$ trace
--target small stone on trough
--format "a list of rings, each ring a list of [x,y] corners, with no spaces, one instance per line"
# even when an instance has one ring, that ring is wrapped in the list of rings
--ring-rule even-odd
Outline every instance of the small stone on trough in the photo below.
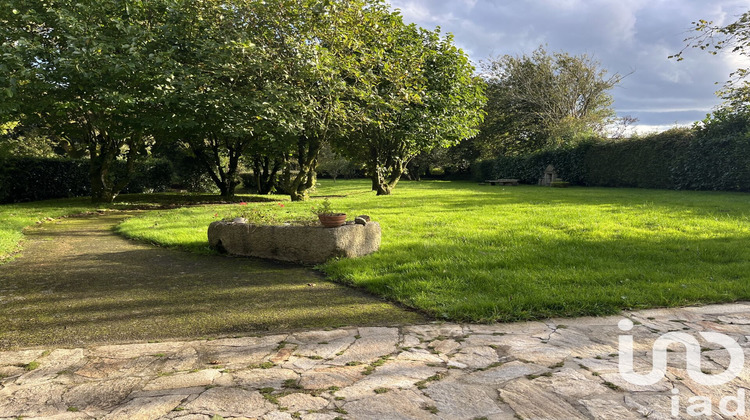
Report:
[[[367,220],[361,217],[357,217],[356,219],[355,217],[354,223],[357,224],[361,225],[365,225],[367,224]]]
[[[357,216],[357,218],[361,218],[365,220],[366,222],[370,222],[371,220],[370,216],[366,215],[361,215]]]

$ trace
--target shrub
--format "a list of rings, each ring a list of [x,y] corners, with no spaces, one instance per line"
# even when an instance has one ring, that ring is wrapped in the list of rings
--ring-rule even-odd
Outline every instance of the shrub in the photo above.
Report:
[[[89,161],[84,159],[77,160],[69,159],[24,157],[8,157],[0,161],[0,203],[8,203],[83,196],[90,195]],[[164,191],[169,187],[172,176],[172,167],[170,162],[160,159],[150,159],[136,163],[135,174],[130,183],[123,192],[139,193]],[[125,162],[118,162],[114,171],[116,176],[122,176],[125,171]]]
[[[147,159],[147,160],[136,163],[133,177],[126,187],[122,192],[125,193],[141,193],[162,192],[168,190],[171,186],[173,175],[172,163],[165,159]],[[124,164],[120,164],[119,171],[124,171]]]
[[[241,178],[243,188],[248,190],[257,191],[257,187],[255,177],[252,172],[245,172],[239,174],[240,180]]]
[[[6,203],[82,196],[90,194],[89,167],[88,161],[64,159],[24,157],[7,157],[0,162],[0,203]]]
[[[691,129],[683,128],[669,130],[662,133],[617,142],[605,140],[584,143],[572,148],[544,151],[524,156],[501,156],[494,159],[477,162],[471,167],[475,180],[502,178],[516,178],[527,184],[536,184],[547,165],[552,164],[561,179],[575,185],[672,189],[750,191],[750,123],[741,124],[734,119],[728,122],[711,120],[701,127]]]

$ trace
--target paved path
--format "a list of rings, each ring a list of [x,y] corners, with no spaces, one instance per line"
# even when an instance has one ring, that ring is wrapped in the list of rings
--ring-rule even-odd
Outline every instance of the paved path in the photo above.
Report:
[[[633,334],[636,372],[650,370],[653,340],[667,332],[687,333],[699,339],[699,332],[711,331],[727,334],[748,353],[750,329],[750,304],[741,303],[682,309],[640,311],[607,318],[556,319],[540,322],[487,325],[432,324],[412,326],[347,328],[216,340],[117,345],[67,349],[55,348],[0,352],[0,417],[48,418],[171,419],[252,418],[275,419],[398,419],[516,419],[670,419],[675,408],[681,418],[694,418],[688,413],[713,411],[711,418],[728,418],[737,407],[727,399],[750,386],[750,372],[745,368],[737,378],[722,386],[701,385],[686,372],[684,347],[672,345],[665,377],[651,386],[636,386],[624,380],[618,372],[618,335]],[[729,353],[717,344],[701,341],[704,374],[723,372],[730,362]],[[636,324],[629,333],[623,332],[617,324],[626,317]]]

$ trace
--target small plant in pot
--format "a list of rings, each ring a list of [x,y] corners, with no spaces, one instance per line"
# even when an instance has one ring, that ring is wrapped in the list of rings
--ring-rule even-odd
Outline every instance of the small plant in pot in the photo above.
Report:
[[[313,207],[313,213],[317,214],[322,226],[330,228],[342,226],[346,221],[346,214],[337,212],[334,211],[330,202],[326,197],[318,206]]]

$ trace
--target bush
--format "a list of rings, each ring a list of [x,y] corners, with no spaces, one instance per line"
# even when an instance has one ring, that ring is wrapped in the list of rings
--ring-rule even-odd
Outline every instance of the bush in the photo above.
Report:
[[[735,118],[729,121],[709,120],[701,127],[691,129],[683,128],[669,130],[662,133],[617,142],[601,140],[582,144],[572,148],[546,151],[524,156],[501,156],[495,159],[477,162],[471,167],[474,178],[479,181],[500,178],[516,178],[527,184],[536,184],[547,166],[552,163],[561,179],[575,185],[672,189],[750,191],[750,123],[740,124]]]
[[[79,160],[50,158],[20,157],[8,157],[0,161],[0,203],[8,203],[83,196],[90,195],[89,161],[84,159]],[[160,159],[150,159],[136,163],[134,178],[123,192],[135,193],[164,191],[169,187],[172,176],[172,167],[170,162]],[[125,171],[125,162],[118,162],[114,172],[122,176]]]
[[[22,157],[7,157],[0,162],[0,203],[7,203],[82,196],[90,194],[89,164],[86,160]]]
[[[132,178],[122,193],[140,193],[163,192],[169,189],[171,185],[174,171],[171,162],[165,159],[149,159],[135,163],[135,170]],[[119,171],[124,172],[124,163],[119,163]]]

